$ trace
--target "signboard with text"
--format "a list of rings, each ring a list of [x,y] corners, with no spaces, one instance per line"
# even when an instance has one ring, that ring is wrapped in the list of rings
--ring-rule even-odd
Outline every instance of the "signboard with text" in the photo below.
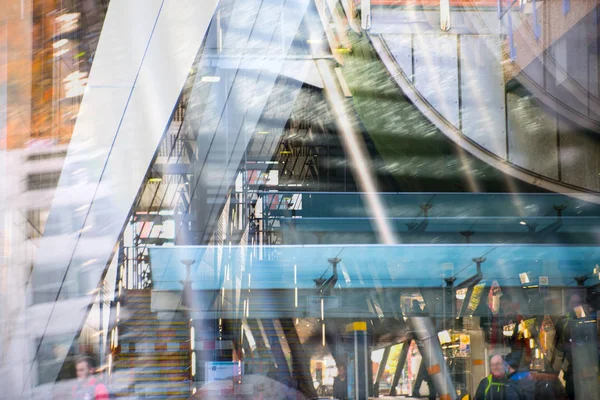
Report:
[[[205,382],[231,380],[235,377],[243,375],[243,364],[236,362],[219,362],[211,361],[205,364]]]
[[[321,310],[326,311],[330,309],[340,308],[340,298],[337,296],[308,296],[307,300],[308,302],[307,308],[308,312],[308,316],[317,318],[321,318]]]

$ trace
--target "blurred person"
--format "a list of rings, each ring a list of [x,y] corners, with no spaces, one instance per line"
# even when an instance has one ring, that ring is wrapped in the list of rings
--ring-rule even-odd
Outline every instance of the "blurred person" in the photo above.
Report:
[[[595,373],[596,365],[590,367],[590,376],[575,376],[573,364],[573,349],[593,333],[589,332],[591,324],[581,324],[582,320],[588,319],[594,317],[590,306],[586,304],[582,296],[578,294],[574,294],[569,297],[568,310],[565,316],[560,318],[556,324],[556,336],[557,334],[556,348],[559,353],[560,368],[564,375],[566,393],[569,399],[575,399],[575,379],[590,381],[593,386],[596,381]],[[583,384],[580,387],[585,388]]]
[[[418,316],[426,315],[426,314],[423,309],[422,309],[419,301],[415,299],[413,299],[412,304],[412,310],[413,315]]]
[[[338,375],[334,378],[333,387],[333,398],[340,400],[348,400],[348,384],[346,378],[346,366],[341,363],[338,367]]]
[[[553,374],[545,373],[531,373],[526,367],[522,367],[523,364],[522,359],[525,357],[519,352],[513,352],[506,356],[506,363],[508,370],[508,385],[513,387],[519,394],[521,399],[528,400],[534,399],[539,400],[543,399],[564,400],[567,398],[565,391],[557,376]]]
[[[94,376],[95,368],[95,363],[92,357],[86,356],[82,356],[77,359],[76,364],[77,383],[73,388],[73,400],[109,400],[109,393],[105,385],[100,382],[98,382]]]
[[[436,393],[437,393],[431,377],[427,371],[424,360],[422,360],[418,371],[417,376],[414,387],[412,397],[420,398],[421,396],[420,391],[423,381],[425,381],[428,387],[429,393],[428,399],[435,400],[437,396]]]
[[[517,393],[519,399],[524,400],[532,400],[536,399],[536,392],[535,383],[531,376],[528,368],[524,366],[522,362],[523,358],[523,354],[517,351],[513,351],[506,356],[505,359],[508,375],[508,380],[507,384],[511,387],[512,391]]]
[[[481,380],[477,388],[474,399],[477,400],[503,400],[507,399],[514,400],[521,400],[520,392],[511,386],[508,385],[507,372],[507,366],[501,355],[497,354],[490,358],[490,375]]]

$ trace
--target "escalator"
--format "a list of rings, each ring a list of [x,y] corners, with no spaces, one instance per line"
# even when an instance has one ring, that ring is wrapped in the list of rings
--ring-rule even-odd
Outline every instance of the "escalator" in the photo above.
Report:
[[[553,192],[566,193],[593,201],[600,190],[600,166],[594,156],[600,148],[594,116],[598,80],[592,72],[597,69],[597,60],[585,54],[584,67],[563,69],[551,60],[557,57],[580,59],[574,45],[594,47],[597,43],[596,24],[590,19],[593,14],[579,16],[578,22],[571,21],[565,35],[546,45],[545,57],[525,65],[518,71],[513,67],[527,57],[510,58],[506,40],[507,30],[493,21],[490,10],[456,10],[454,28],[449,32],[441,32],[431,25],[429,13],[435,14],[435,9],[400,7],[404,2],[377,6],[372,12],[374,20],[371,30],[360,35],[349,33],[352,43],[352,53],[344,57],[344,74],[354,96],[354,106],[384,158],[397,160],[404,152],[412,155],[412,163],[401,163],[414,174],[421,174],[424,165],[440,177],[452,170],[465,170],[468,175],[462,179],[470,190],[521,191],[529,185]],[[433,150],[435,145],[441,154],[432,161],[433,153],[418,154],[420,149]],[[574,118],[573,113],[563,112],[566,106],[585,114],[582,118]],[[551,104],[558,96],[564,103],[561,110]],[[454,144],[444,151],[444,136]],[[572,80],[583,75],[587,77],[576,84]],[[587,32],[588,42],[579,40]],[[560,81],[556,81],[556,71],[562,74]],[[501,185],[489,185],[488,181],[497,181]],[[529,15],[523,15],[523,21],[528,21]],[[530,82],[538,82],[537,90]]]

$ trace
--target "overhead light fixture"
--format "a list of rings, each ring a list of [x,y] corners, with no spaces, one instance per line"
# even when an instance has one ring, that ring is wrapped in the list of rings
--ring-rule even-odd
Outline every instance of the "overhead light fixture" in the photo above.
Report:
[[[518,222],[522,225],[526,225],[528,224],[524,221],[523,221]]]
[[[56,17],[56,20],[60,22],[68,22],[73,21],[78,19],[79,15],[79,13],[66,13]]]
[[[196,375],[196,355],[194,350],[192,353],[191,368],[192,377]]]
[[[53,48],[56,48],[54,49],[61,47],[65,45],[69,42],[68,39],[61,39],[53,43]]]
[[[218,76],[203,76],[201,79],[202,83],[203,82],[215,83],[220,81],[220,77]]]
[[[68,49],[64,49],[60,50],[58,52],[54,53],[54,57],[58,57],[57,58],[65,54],[70,50]]]
[[[83,79],[87,77],[87,72],[75,71],[67,75],[63,80],[63,82],[69,82]]]

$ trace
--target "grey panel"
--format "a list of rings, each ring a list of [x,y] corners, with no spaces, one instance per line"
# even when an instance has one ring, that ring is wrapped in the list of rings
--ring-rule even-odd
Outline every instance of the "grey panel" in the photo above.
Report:
[[[545,66],[542,61],[543,57],[537,57],[530,62],[523,70],[522,72],[531,80],[541,88],[544,88],[544,80]]]
[[[549,48],[547,56],[552,58],[556,64],[554,71],[546,70],[546,90],[569,107],[582,114],[587,115],[587,98],[580,98],[569,89],[569,80],[576,82],[584,88],[587,88],[587,69],[588,65],[587,56],[587,48],[581,44],[587,42],[584,35],[582,39],[582,25],[579,24],[574,27],[558,40]]]
[[[559,124],[560,148],[560,156],[562,176],[562,181],[571,184],[596,191],[600,190],[600,139],[596,133],[589,132],[578,129],[573,125],[561,120]]]
[[[591,40],[589,44],[588,67],[588,89],[590,94],[598,99],[599,94],[598,63],[599,65],[598,50],[598,40]],[[597,17],[598,17],[596,10],[585,18],[589,21],[588,32],[590,32],[592,38],[596,39],[597,35],[593,33],[598,31]]]
[[[578,83],[583,88],[588,88],[588,43],[594,40],[588,40],[588,31],[596,41],[597,33],[590,30],[596,26],[590,26],[591,19],[584,17],[581,21],[569,30],[565,35],[567,42],[567,55],[568,59],[567,70],[568,75]]]
[[[415,86],[424,98],[446,119],[455,127],[459,127],[458,92],[457,38],[453,35],[434,35],[422,34],[414,36],[414,66]]]
[[[547,177],[558,180],[558,157],[556,123],[556,118],[554,114],[549,115],[537,106],[535,100],[530,96],[507,92],[507,101],[509,161],[518,166]]]
[[[501,42],[499,38],[488,36],[460,36],[461,50],[461,70],[462,130],[463,134],[488,150],[502,158],[506,158],[506,131],[504,101],[504,80],[501,62]]]
[[[406,76],[412,79],[413,70],[412,67],[412,35],[408,34],[391,34],[384,36],[384,40],[395,60]]]

